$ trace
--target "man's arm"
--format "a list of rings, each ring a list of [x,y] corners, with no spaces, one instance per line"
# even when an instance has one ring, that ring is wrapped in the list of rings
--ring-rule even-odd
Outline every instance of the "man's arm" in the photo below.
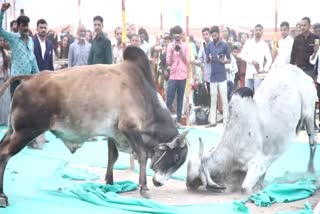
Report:
[[[92,44],[91,46],[88,59],[88,65],[92,65],[93,63],[93,53],[94,49],[92,48],[94,47]]]
[[[190,53],[190,49],[191,47],[187,44],[185,44],[185,48],[181,48],[180,53],[179,53],[181,58],[184,63],[188,66],[189,63],[191,58]]]
[[[49,54],[51,51],[51,55],[49,61],[49,70],[55,71],[54,70],[54,64],[53,66],[54,62],[53,57],[54,55],[53,44],[49,41],[48,40],[49,44],[48,42],[49,46],[48,44],[49,48]]]
[[[32,72],[30,73],[34,74],[39,73],[39,70],[35,56],[34,55],[32,62]]]
[[[291,52],[290,64],[296,65],[295,64],[297,63],[295,62],[296,56],[296,50],[297,42],[295,41],[297,41],[295,38],[294,40]]]
[[[204,44],[202,44],[198,52],[198,56],[196,60],[193,61],[198,65],[200,65],[205,62],[205,57],[204,50],[205,52],[203,45]]]
[[[248,63],[252,62],[252,60],[249,55],[248,52],[249,46],[249,42],[251,41],[247,40],[244,45],[242,50],[240,54],[240,58],[247,62],[250,62]]]
[[[265,43],[264,53],[266,61],[266,63],[264,67],[264,71],[269,71],[270,67],[272,63],[272,58],[271,53],[269,47],[267,43]]]
[[[9,32],[4,29],[3,30],[2,24],[3,26],[3,20],[5,11],[10,7],[10,4],[6,3],[3,3],[0,11],[0,36],[1,36],[6,40],[10,42],[12,42],[17,35],[13,33]]]
[[[112,57],[113,59],[112,54],[111,42],[108,38],[106,41],[106,46],[105,55],[106,59],[104,60],[106,60],[106,64],[112,64]]]
[[[317,60],[319,57],[319,46],[317,45],[314,46],[314,51],[312,55],[310,57],[310,64],[315,65],[317,61]]]
[[[171,66],[173,61],[173,53],[172,44],[170,44],[167,46],[166,59],[167,65]]]
[[[73,67],[74,65],[74,59],[73,55],[74,51],[74,44],[75,43],[71,44],[69,49],[68,56],[68,67]]]
[[[231,59],[229,46],[226,44],[225,45],[225,51],[224,49],[225,52],[226,59],[227,60],[223,59],[223,64],[227,64],[231,63]]]

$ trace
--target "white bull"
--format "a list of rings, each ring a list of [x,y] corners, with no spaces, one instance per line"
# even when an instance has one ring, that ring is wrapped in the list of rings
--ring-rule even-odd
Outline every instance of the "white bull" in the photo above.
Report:
[[[313,160],[316,147],[316,138],[314,128],[314,117],[315,103],[317,99],[316,90],[312,79],[308,76],[300,69],[292,65],[287,65],[276,69],[266,78],[259,88],[254,96],[251,90],[247,88],[242,88],[237,91],[231,100],[229,108],[229,117],[221,140],[216,148],[204,153],[202,145],[198,156],[188,162],[187,187],[190,189],[195,189],[202,185],[209,190],[226,189],[229,191],[241,190],[247,192],[251,192],[260,186],[266,172],[273,162],[278,158],[286,151],[288,144],[295,136],[295,135],[304,124],[309,138],[310,150],[310,157],[308,167],[308,172],[314,172]]]

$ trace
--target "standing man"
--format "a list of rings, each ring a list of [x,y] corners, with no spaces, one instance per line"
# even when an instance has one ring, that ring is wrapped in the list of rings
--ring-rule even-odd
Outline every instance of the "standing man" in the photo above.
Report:
[[[10,31],[14,33],[18,33],[17,20],[14,20],[10,22]]]
[[[91,47],[91,45],[86,39],[86,28],[82,25],[80,26],[79,26],[77,31],[78,39],[73,42],[70,46],[68,56],[68,67],[70,67],[86,65],[88,64],[88,59]]]
[[[54,54],[53,50],[53,46],[52,42],[48,39],[47,38],[47,22],[43,19],[39,19],[37,22],[37,33],[33,38],[34,48],[34,52],[39,70],[40,71],[49,70],[53,71],[54,70],[53,63]],[[45,134],[41,134],[41,135],[37,137],[35,141],[32,142],[29,146],[35,149],[42,149],[44,144],[46,141]]]
[[[315,23],[313,26],[313,33],[319,37],[320,39],[320,23]]]
[[[241,52],[240,57],[247,63],[246,67],[245,86],[249,88],[254,91],[256,91],[263,80],[264,79],[259,79],[253,77],[257,74],[268,72],[272,63],[271,51],[267,43],[262,39],[263,31],[263,27],[261,24],[257,24],[254,29],[254,38],[247,40]]]
[[[94,64],[112,64],[112,54],[111,41],[107,38],[106,37],[103,32],[103,18],[100,16],[95,16],[93,20],[94,24],[94,28],[96,35],[92,43],[92,44],[89,56],[88,63],[89,65]]]
[[[202,74],[204,82],[205,82],[208,93],[209,101],[209,108],[211,103],[210,94],[210,85],[211,67],[211,63],[207,60],[209,59],[207,55],[208,51],[207,50],[208,45],[211,41],[210,36],[210,29],[207,27],[206,27],[202,29],[202,37],[204,41],[202,43],[198,53],[198,58],[193,62],[199,65],[203,66],[203,74]]]
[[[11,66],[11,76],[23,75],[34,74],[39,72],[39,71],[34,53],[34,45],[31,37],[28,36],[29,31],[29,27],[28,27],[30,20],[27,16],[19,16],[17,20],[18,30],[20,32],[16,33],[8,32],[2,28],[4,12],[10,7],[10,3],[3,3],[1,7],[0,16],[0,34],[3,38],[9,42],[11,49],[12,53],[11,60],[12,65]],[[18,81],[16,81],[11,84],[10,88],[11,96],[12,98],[15,88],[21,83]]]
[[[114,35],[117,41],[113,48],[113,62],[114,64],[118,64],[122,62],[123,60],[123,55],[122,38],[122,29],[119,27],[117,27],[114,32]]]
[[[290,31],[289,23],[287,22],[282,22],[280,25],[281,37],[282,37],[278,42],[279,47],[278,50],[277,56],[272,66],[273,67],[282,66],[280,65],[290,64],[291,53],[294,39],[289,35]]]
[[[52,42],[48,39],[47,38],[47,22],[43,19],[41,19],[37,21],[37,31],[38,33],[33,37],[34,47],[34,52],[39,70],[40,71],[46,70],[50,70],[52,71],[54,70],[53,63],[53,56],[54,58],[53,51],[53,46]]]
[[[310,62],[310,57],[314,52],[315,39],[319,38],[314,34],[310,32],[311,22],[309,17],[304,17],[301,21],[301,34],[300,34],[295,37],[292,49],[290,63],[294,65],[296,65],[300,68],[308,75],[313,79],[315,78],[315,72],[314,67]]]
[[[230,63],[230,54],[229,47],[227,43],[221,40],[220,35],[220,30],[218,26],[212,26],[210,30],[211,35],[213,40],[209,45],[208,43],[207,54],[211,63],[210,88],[210,93],[211,101],[209,119],[209,124],[205,127],[215,127],[217,122],[216,114],[217,110],[217,101],[218,89],[221,97],[223,112],[223,124],[225,125],[227,121],[228,109],[227,86],[227,78],[225,65]]]
[[[176,26],[171,29],[171,34],[173,35],[174,41],[170,44],[169,44],[167,48],[166,61],[170,68],[170,74],[168,82],[167,97],[166,105],[170,111],[173,101],[175,97],[175,94],[177,94],[177,127],[181,127],[181,122],[183,102],[184,94],[185,90],[186,80],[188,76],[188,68],[190,57],[189,50],[187,44],[182,41],[182,29],[180,26]]]
[[[39,73],[39,71],[34,53],[34,45],[31,37],[28,36],[29,30],[29,25],[30,19],[26,16],[22,15],[18,17],[17,21],[18,33],[8,32],[2,28],[4,12],[10,7],[10,3],[3,3],[1,7],[0,16],[0,34],[3,38],[9,42],[11,49],[12,54],[11,55],[11,76],[24,75],[29,75]],[[13,97],[15,89],[20,85],[20,81],[14,81],[10,86],[11,97]],[[35,139],[29,146],[35,149],[42,149],[42,143],[38,143]]]

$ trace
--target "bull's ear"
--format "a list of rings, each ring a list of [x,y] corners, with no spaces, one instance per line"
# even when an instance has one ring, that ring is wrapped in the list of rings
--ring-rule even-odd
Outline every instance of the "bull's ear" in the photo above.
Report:
[[[187,130],[185,131],[179,135],[179,146],[182,148],[186,146],[188,141],[186,140],[186,136],[189,132],[189,130]]]
[[[203,141],[202,140],[200,136],[199,138],[199,153],[198,154],[200,159],[201,159],[203,155],[204,149]]]

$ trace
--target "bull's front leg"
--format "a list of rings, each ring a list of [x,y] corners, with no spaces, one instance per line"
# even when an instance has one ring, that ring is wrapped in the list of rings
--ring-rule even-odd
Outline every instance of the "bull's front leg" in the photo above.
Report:
[[[255,186],[259,183],[263,182],[264,175],[274,159],[274,157],[271,158],[269,157],[264,156],[261,154],[256,156],[256,157],[249,161],[248,166],[248,168],[246,176],[242,184],[241,189],[243,193],[247,193],[251,194],[253,191]]]
[[[149,190],[147,186],[146,168],[147,162],[147,154],[141,147],[139,157],[139,164],[140,170],[139,175],[140,193],[141,196],[145,198],[150,198],[150,195],[146,192]]]
[[[149,190],[147,186],[146,170],[147,158],[147,153],[145,149],[146,149],[141,135],[140,132],[134,129],[124,128],[121,129],[121,125],[119,129],[122,131],[129,141],[134,151],[137,155],[139,163],[140,169],[139,175],[140,195],[145,198],[150,198],[150,195],[146,192]]]

